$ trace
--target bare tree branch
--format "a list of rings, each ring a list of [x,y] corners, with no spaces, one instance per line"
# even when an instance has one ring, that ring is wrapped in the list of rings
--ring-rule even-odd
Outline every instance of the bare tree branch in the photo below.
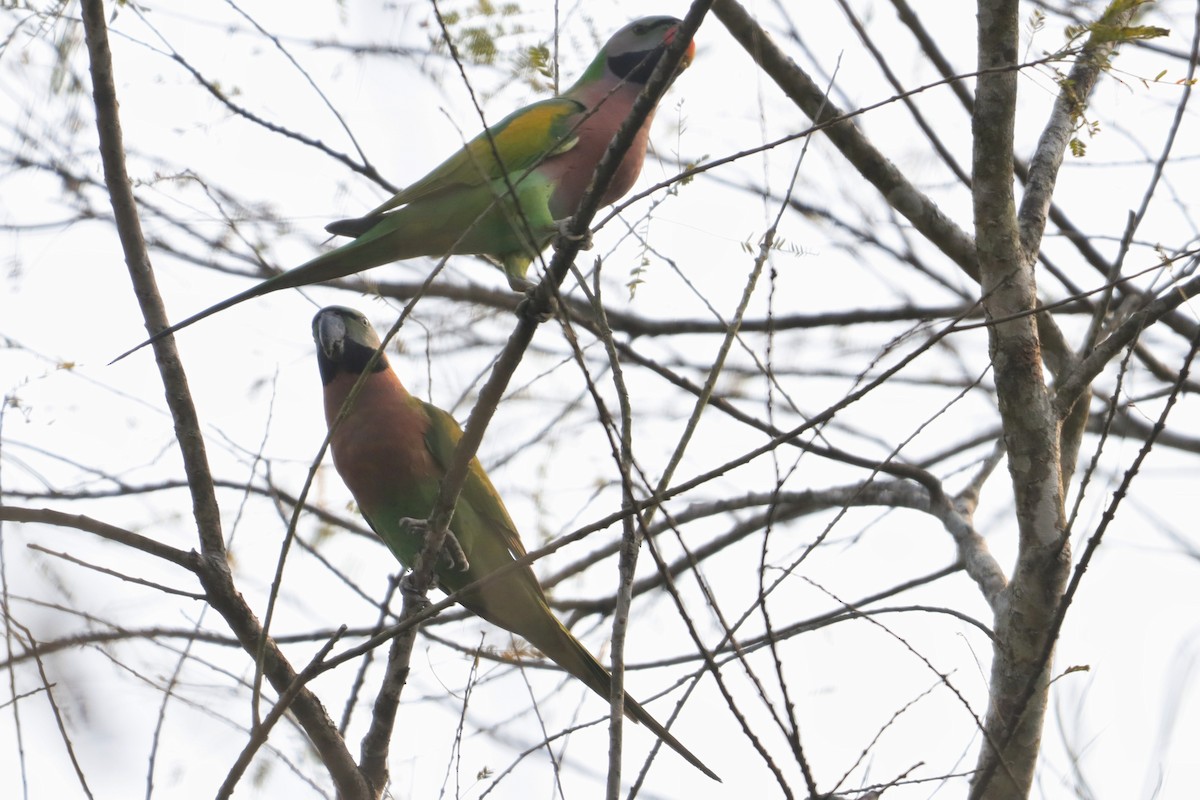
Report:
[[[198,574],[214,608],[224,617],[249,653],[258,650],[259,624],[233,585],[222,538],[219,513],[199,425],[173,338],[155,342],[154,349],[176,428],[191,491],[201,548],[201,564]],[[93,78],[93,91],[105,178],[130,273],[150,334],[167,326],[167,321],[144,242],[129,178],[125,171],[122,139],[102,0],[84,0],[83,16]],[[372,796],[332,722],[317,697],[304,689],[297,696],[292,708],[325,761],[334,780],[346,798]],[[294,671],[271,641],[266,643],[264,671],[281,694],[296,681]]]
[[[979,281],[979,269],[971,236],[957,226],[863,135],[853,123],[846,121],[825,130],[825,134],[839,150],[877,190],[883,198],[970,276]],[[776,46],[744,8],[734,0],[718,0],[713,7],[714,13],[753,59],[814,122],[844,116],[845,112],[833,104],[825,102],[825,92]]]

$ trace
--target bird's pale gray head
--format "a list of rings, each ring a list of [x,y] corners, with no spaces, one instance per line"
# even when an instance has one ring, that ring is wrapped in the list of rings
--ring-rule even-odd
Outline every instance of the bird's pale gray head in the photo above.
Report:
[[[605,46],[608,69],[618,77],[633,83],[645,84],[675,36],[681,21],[673,16],[654,16],[637,19],[617,31]],[[696,45],[690,43],[680,66],[681,70],[689,65]]]
[[[318,362],[323,382],[328,384],[340,371],[358,375],[365,369],[382,342],[366,317],[356,310],[341,306],[329,306],[316,313],[312,323],[313,338],[317,346]],[[381,354],[371,369],[376,372],[388,368],[387,358]]]

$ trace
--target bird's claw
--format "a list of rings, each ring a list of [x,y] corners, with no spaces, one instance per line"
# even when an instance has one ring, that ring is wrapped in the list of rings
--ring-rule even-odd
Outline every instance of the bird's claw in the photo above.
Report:
[[[578,234],[571,233],[569,230],[570,219],[564,219],[562,220],[556,220],[554,224],[557,229],[559,237],[567,241],[574,243],[578,243],[579,249],[587,251],[593,249],[593,237],[590,229]]]
[[[519,303],[515,311],[516,317],[541,324],[546,322],[553,317],[557,309],[557,298],[552,295],[549,301],[549,308],[543,312],[535,312],[538,303],[536,294],[539,284],[524,277],[508,274],[508,280],[510,287],[515,291],[525,295]]]
[[[447,562],[451,569],[461,572],[467,572],[470,568],[470,563],[461,545],[457,539],[451,532],[447,531],[439,558]]]
[[[456,571],[465,572],[470,569],[470,563],[460,543],[451,530],[446,530],[438,560],[443,561],[452,569]],[[399,520],[401,528],[420,534],[423,539],[427,540],[431,532],[426,520],[405,517]]]
[[[537,286],[533,285],[526,293],[524,298],[518,304],[515,313],[520,319],[526,319],[542,324],[553,318],[558,307],[557,296],[550,295],[547,309],[543,311],[537,310],[538,302],[536,294]]]
[[[518,275],[510,273],[506,273],[506,277],[510,287],[515,292],[528,295],[537,288],[537,282],[530,280],[522,275]]]
[[[409,570],[399,581],[399,590],[406,605],[413,604],[418,612],[431,604],[425,592],[419,590],[414,581],[415,573]]]

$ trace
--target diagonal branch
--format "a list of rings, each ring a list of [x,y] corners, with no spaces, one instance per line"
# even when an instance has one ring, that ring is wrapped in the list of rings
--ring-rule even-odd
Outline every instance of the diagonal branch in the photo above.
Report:
[[[901,171],[851,122],[844,121],[823,129],[830,141],[855,168],[876,188],[887,203],[972,279],[978,282],[981,277],[975,242],[970,234],[951,221],[932,200],[913,185]],[[718,0],[714,6],[714,13],[755,61],[805,114],[816,121],[823,102],[823,93],[819,86],[782,51],[743,7],[734,0]],[[1047,362],[1054,371],[1073,362],[1073,357],[1057,324],[1049,314],[1039,314],[1038,323],[1042,329]],[[1014,61],[1001,65],[981,66],[975,74],[977,83],[997,70],[1014,74],[1021,66]],[[831,103],[825,103],[823,118],[847,117],[846,112]]]
[[[830,141],[879,192],[886,201],[973,279],[980,279],[973,239],[945,215],[929,197],[918,190],[897,167],[884,156],[852,122],[843,122],[824,130]],[[736,0],[718,0],[713,7],[714,14],[755,61],[810,119],[842,117],[846,112],[826,100],[822,88],[799,68],[766,34],[761,27]]]
[[[5,520],[26,523],[37,523],[72,528],[94,534],[166,560],[193,572],[199,571],[201,562],[200,557],[193,551],[183,551],[128,530],[82,515],[67,514],[49,509],[35,509],[4,505],[0,505],[0,520]]]
[[[1074,370],[1066,374],[1056,387],[1055,400],[1055,409],[1061,416],[1067,414],[1087,390],[1093,380],[1123,348],[1139,337],[1142,331],[1200,293],[1200,275],[1175,287],[1131,314],[1116,330],[1094,347],[1087,357],[1080,361]]]
[[[1115,41],[1092,36],[1087,42],[1066,79],[1060,82],[1060,90],[1049,119],[1043,130],[1028,168],[1025,189],[1018,214],[1021,244],[1027,259],[1035,258],[1039,250],[1061,165],[1069,143],[1077,128],[1079,117],[1089,98],[1101,72],[1116,47]],[[1125,25],[1134,12],[1130,8],[1111,22],[1116,25]]]
[[[620,163],[639,129],[666,89],[711,2],[696,0],[681,24],[677,34],[634,104],[633,108],[598,165],[590,186],[582,199],[578,210],[565,227],[565,235],[555,242],[555,252],[544,279],[532,293],[504,349],[498,358],[487,383],[481,388],[478,400],[469,417],[462,437],[447,469],[429,524],[434,533],[446,531],[471,461],[475,456],[485,431],[543,316],[552,310],[554,297],[581,247],[583,238]],[[423,558],[428,574],[416,577],[429,586],[434,559]],[[435,534],[425,548],[431,553],[440,552],[441,536]]]
[[[681,60],[712,0],[696,0],[633,106],[630,113],[608,147],[574,216],[568,222],[543,280],[518,311],[518,322],[479,396],[448,466],[427,524],[429,536],[410,576],[400,624],[404,626],[393,642],[388,665],[388,693],[378,698],[375,713],[380,722],[375,731],[389,730],[419,625],[413,623],[431,612],[424,595],[433,584],[434,570],[471,462],[475,456],[487,428],[542,319],[547,317],[553,308],[558,291],[578,253],[602,199],[634,137],[669,86]],[[387,743],[380,732],[364,742],[364,767],[370,775],[384,773],[381,755]]]
[[[156,342],[154,349],[184,462],[201,546],[199,577],[214,608],[221,613],[248,653],[256,653],[261,626],[233,583],[226,557],[217,502],[197,414],[172,336]],[[111,54],[102,0],[83,0],[82,13],[91,69],[101,158],[115,220],[133,285],[149,332],[166,328],[167,321],[148,255],[125,162]],[[371,797],[369,790],[335,726],[316,696],[306,689],[299,692],[292,708],[344,797]],[[294,682],[297,674],[273,642],[268,640],[263,668],[278,693],[283,694]]]

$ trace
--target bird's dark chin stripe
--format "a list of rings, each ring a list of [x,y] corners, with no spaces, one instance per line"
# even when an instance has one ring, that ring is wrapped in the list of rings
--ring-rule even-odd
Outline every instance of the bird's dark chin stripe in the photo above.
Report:
[[[649,79],[655,67],[665,52],[664,48],[660,47],[650,51],[640,51],[626,53],[608,57],[608,68],[619,78],[638,84],[645,84]]]
[[[322,349],[318,346],[318,364],[322,385],[327,387],[334,379],[339,371],[339,364],[334,362],[327,357]]]
[[[341,373],[360,375],[376,350],[357,341],[347,339],[342,342],[340,357],[332,357],[319,345],[317,351],[319,371],[323,385],[328,385]],[[381,355],[372,368],[373,373],[381,372],[390,367],[386,355]]]
[[[352,339],[346,339],[343,344],[343,356],[339,365],[342,370],[354,374],[361,374],[366,368],[368,363],[375,352],[375,349]],[[381,354],[373,366],[371,372],[381,372],[389,368],[386,355]]]

